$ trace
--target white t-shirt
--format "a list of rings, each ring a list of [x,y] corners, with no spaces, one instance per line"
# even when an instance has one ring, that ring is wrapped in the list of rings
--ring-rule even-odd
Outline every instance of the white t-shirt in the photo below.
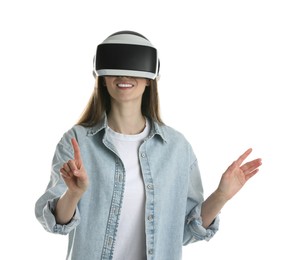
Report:
[[[112,129],[108,128],[108,133],[111,137],[120,157],[124,164],[126,173],[125,182],[125,188],[121,211],[117,233],[114,250],[113,260],[141,260],[146,259],[146,248],[145,225],[145,191],[143,179],[138,158],[138,150],[140,145],[144,138],[148,136],[150,129],[148,120],[146,122],[146,126],[142,133],[135,135],[126,135],[115,132]]]

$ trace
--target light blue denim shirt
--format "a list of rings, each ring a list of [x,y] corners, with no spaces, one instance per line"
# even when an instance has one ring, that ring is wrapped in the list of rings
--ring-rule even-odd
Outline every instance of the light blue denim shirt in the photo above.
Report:
[[[114,244],[123,197],[126,174],[122,161],[107,134],[107,120],[105,116],[101,123],[91,128],[76,125],[64,134],[57,146],[54,156],[50,181],[45,192],[36,202],[35,211],[37,219],[48,232],[63,234],[69,234],[69,241],[67,259],[78,260],[111,260],[114,252]],[[219,217],[206,229],[202,227],[201,206],[204,199],[202,183],[197,161],[191,146],[183,135],[170,127],[152,122],[150,134],[139,147],[139,160],[145,186],[146,199],[145,204],[145,224],[147,256],[147,260],[180,260],[182,255],[182,246],[200,240],[208,240],[213,237],[218,229]],[[76,138],[81,150],[82,159],[89,178],[89,187],[80,200],[73,218],[68,224],[64,225],[57,224],[53,213],[58,200],[65,191],[66,187],[59,170],[63,163],[73,158],[73,149],[71,143],[72,136]]]

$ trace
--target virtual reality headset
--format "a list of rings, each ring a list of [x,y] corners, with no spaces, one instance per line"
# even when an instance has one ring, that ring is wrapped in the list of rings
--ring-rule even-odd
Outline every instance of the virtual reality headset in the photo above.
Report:
[[[94,58],[94,69],[93,74],[96,76],[121,76],[138,77],[150,79],[155,79],[159,74],[159,65],[160,67],[157,51],[147,38],[140,34],[132,31],[121,31],[111,35],[100,44],[97,47],[96,54]]]

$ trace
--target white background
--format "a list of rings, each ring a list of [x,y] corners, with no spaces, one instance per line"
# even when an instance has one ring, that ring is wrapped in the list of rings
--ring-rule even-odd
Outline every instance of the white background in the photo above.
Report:
[[[216,188],[221,175],[231,162],[249,147],[254,148],[250,159],[260,157],[264,160],[260,172],[222,209],[220,230],[210,242],[200,242],[184,247],[183,259],[233,259],[301,259],[300,246],[300,144],[300,123],[301,21],[299,1],[284,0],[222,1],[132,1],[52,0],[1,1],[0,8],[1,39],[0,43],[1,131],[0,138],[1,160],[0,216],[1,230],[1,241],[0,259],[65,259],[67,237],[47,233],[34,217],[34,204],[46,187],[49,179],[51,162],[55,147],[64,132],[76,122],[93,91],[92,61],[96,46],[109,35],[120,30],[132,30],[142,33],[158,48],[161,62],[161,78],[159,86],[162,116],[165,122],[182,132],[192,144],[200,164],[206,197]]]

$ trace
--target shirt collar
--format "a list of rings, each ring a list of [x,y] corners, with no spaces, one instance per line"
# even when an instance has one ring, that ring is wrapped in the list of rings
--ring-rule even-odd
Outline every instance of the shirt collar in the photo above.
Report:
[[[167,141],[166,135],[164,129],[164,124],[160,124],[150,119],[151,130],[150,131],[149,138],[153,138],[151,137],[158,135],[164,142],[168,142]],[[108,126],[107,116],[105,113],[104,115],[100,121],[95,125],[87,129],[87,136],[93,136],[97,134],[99,132],[106,129]]]

